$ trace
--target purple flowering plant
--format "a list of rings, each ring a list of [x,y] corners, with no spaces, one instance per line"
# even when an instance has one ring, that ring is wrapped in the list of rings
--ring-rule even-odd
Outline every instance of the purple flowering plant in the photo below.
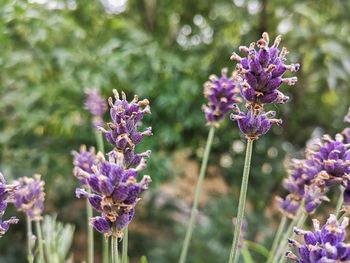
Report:
[[[87,203],[88,250],[87,263],[94,263],[94,244],[93,229],[103,236],[103,262],[119,263],[118,244],[122,239],[122,263],[128,263],[128,227],[135,215],[137,205],[142,198],[142,193],[150,188],[151,177],[143,174],[151,154],[150,150],[141,152],[137,149],[146,137],[153,135],[152,127],[141,128],[144,117],[151,113],[148,99],[139,100],[136,94],[130,102],[124,93],[113,90],[114,98],[104,99],[96,88],[86,91],[85,108],[91,113],[97,147],[80,146],[79,151],[72,151],[73,161],[73,174],[80,183],[75,192],[76,198],[85,198]],[[287,175],[282,184],[286,192],[285,196],[276,198],[281,217],[281,222],[276,232],[272,246],[265,254],[267,263],[281,263],[290,260],[300,263],[327,263],[350,262],[350,243],[346,242],[346,230],[349,220],[346,216],[350,210],[350,127],[333,137],[325,135],[314,143],[306,147],[304,158],[288,160]],[[253,148],[253,143],[268,133],[273,125],[282,125],[282,121],[268,107],[288,102],[289,97],[281,91],[284,85],[293,86],[297,81],[297,76],[285,77],[285,73],[294,74],[301,66],[297,63],[287,63],[287,49],[280,46],[282,39],[279,35],[271,44],[269,36],[265,31],[259,40],[248,45],[239,47],[240,55],[233,53],[230,59],[236,62],[235,69],[231,72],[227,69],[223,69],[220,76],[210,75],[209,79],[204,85],[204,96],[207,101],[202,108],[209,130],[195,191],[186,233],[179,257],[179,263],[185,263],[197,217],[199,200],[206,171],[215,132],[226,119],[234,120],[246,140],[246,152],[233,238],[228,263],[239,263],[241,253],[249,253],[245,240],[249,231],[245,217],[245,207]],[[0,173],[0,238],[8,231],[10,225],[18,222],[18,218],[2,219],[9,202],[18,210],[27,216],[28,262],[33,263],[38,248],[40,263],[46,263],[44,253],[40,222],[43,218],[45,197],[44,182],[39,174],[32,177],[20,177],[11,184],[6,184],[4,177]],[[336,193],[339,197],[335,211],[321,228],[318,219],[313,219],[314,231],[304,230],[304,224],[310,214],[314,215],[323,202],[332,202],[330,195],[332,189],[341,189]],[[104,122],[103,117],[107,109],[109,105],[110,122]],[[104,153],[104,140],[108,143],[111,151]],[[350,123],[350,108],[343,121]],[[32,230],[32,221],[36,224],[35,237]],[[287,251],[288,244],[292,247],[292,251]],[[304,237],[301,242],[296,236]],[[107,247],[111,243],[110,254]]]

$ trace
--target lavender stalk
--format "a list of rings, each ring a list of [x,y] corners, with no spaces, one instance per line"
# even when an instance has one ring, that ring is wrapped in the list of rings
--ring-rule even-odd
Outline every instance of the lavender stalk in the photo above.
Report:
[[[233,243],[230,254],[229,263],[236,262],[237,262],[238,258],[238,248],[240,233],[244,215],[244,211],[246,199],[249,177],[251,161],[253,142],[255,140],[247,139],[246,155],[245,158],[243,174],[240,195],[238,209],[237,220],[237,224],[235,228],[234,234]]]
[[[287,230],[283,236],[273,259],[272,262],[278,262],[278,261],[283,254],[283,250],[285,249],[287,242],[286,242],[288,238],[292,233],[294,228],[298,223],[300,219],[300,218],[304,212],[303,211],[303,207],[300,207],[297,212],[290,224]]]
[[[122,255],[122,263],[128,263],[128,253],[127,255],[128,247],[128,227],[126,227],[124,231],[123,238]]]
[[[336,208],[335,212],[335,216],[338,217],[344,201],[344,191],[345,191],[344,187],[340,186],[340,194],[338,199]]]
[[[93,263],[94,259],[94,235],[93,230],[90,226],[90,218],[94,217],[93,216],[93,211],[88,199],[86,199],[86,211],[87,211],[86,215],[88,236],[88,263]],[[90,188],[89,190],[88,188],[88,192],[91,192]]]
[[[35,223],[36,227],[36,231],[38,239],[39,251],[39,261],[40,263],[44,263],[45,262],[44,257],[44,251],[43,240],[41,228],[40,221],[36,221]]]
[[[286,226],[287,222],[287,216],[285,215],[284,214],[281,220],[276,234],[274,239],[273,244],[269,253],[267,263],[271,263],[274,255],[275,255],[279,243],[280,243],[283,233],[284,230]]]
[[[31,220],[29,216],[27,216],[27,254],[27,259],[29,263],[33,263],[34,261],[34,257],[32,251],[33,246],[32,241],[33,240],[32,225]]]
[[[190,241],[192,234],[196,217],[198,213],[198,204],[202,186],[203,183],[206,170],[210,152],[211,147],[215,131],[215,128],[212,126],[209,131],[208,137],[206,145],[202,163],[198,180],[196,187],[194,200],[192,208],[191,213],[190,219],[186,234],[182,248],[179,263],[184,263],[186,260],[188,250]]]

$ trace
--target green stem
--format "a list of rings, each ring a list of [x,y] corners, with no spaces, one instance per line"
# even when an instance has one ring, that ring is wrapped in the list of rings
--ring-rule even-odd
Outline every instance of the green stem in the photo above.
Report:
[[[126,227],[124,231],[123,238],[122,257],[122,263],[128,263],[128,227]]]
[[[340,189],[340,193],[337,204],[335,212],[336,217],[338,217],[343,204],[343,195],[345,190],[344,187],[341,186]]]
[[[234,233],[233,242],[230,254],[229,263],[237,262],[239,253],[238,248],[239,240],[244,213],[245,207],[246,197],[248,185],[250,169],[252,152],[253,146],[253,140],[249,139],[247,139],[247,143],[245,160],[244,165],[243,175],[240,193],[240,194],[237,217],[237,222]]]
[[[119,263],[118,246],[118,239],[117,237],[113,235],[111,241],[111,253],[112,263]]]
[[[32,243],[33,236],[32,231],[32,225],[31,220],[27,215],[27,254],[28,252],[27,258],[29,263],[33,263],[34,261],[34,257],[32,251],[33,246]]]
[[[104,238],[104,236],[102,236],[102,251],[103,263],[110,263],[109,260],[109,238]]]
[[[287,218],[284,214],[280,222],[277,232],[275,236],[271,250],[270,250],[268,258],[267,263],[271,263],[274,256],[276,252],[278,246],[281,240],[281,238],[287,222]]]
[[[307,214],[302,208],[302,213],[298,221],[295,226],[295,227],[299,228],[303,226],[307,218]],[[284,256],[283,249],[285,249],[287,245],[287,237],[282,248],[282,254],[280,260],[277,262],[282,263],[284,263],[285,262],[287,258]],[[288,238],[289,237],[293,239],[296,237],[296,234],[293,232],[294,226],[290,234],[289,232]]]
[[[35,222],[36,226],[36,230],[38,239],[39,251],[39,261],[40,263],[44,263],[45,262],[44,258],[44,254],[43,241],[41,228],[40,223],[40,221],[37,221]]]
[[[90,220],[93,216],[93,211],[88,199],[86,199],[86,204],[87,218],[87,222],[88,240],[88,263],[93,263],[94,261],[94,236],[93,229],[90,225]],[[91,190],[89,189],[88,191],[90,192]]]
[[[107,239],[102,235],[102,258],[103,263],[109,263],[109,244],[108,239]],[[96,142],[98,151],[102,153],[103,154],[105,154],[104,146],[103,137],[102,133],[99,131],[95,131]]]
[[[280,256],[283,252],[283,250],[286,245],[287,240],[290,236],[293,231],[294,226],[296,225],[300,216],[302,212],[302,207],[300,207],[294,217],[292,221],[291,221],[287,230],[283,236],[279,244],[275,254],[272,261],[274,263],[276,263],[280,257]]]
[[[103,136],[101,132],[97,131],[95,131],[96,140],[97,146],[98,151],[102,152],[103,154],[105,153],[104,149]]]
[[[183,244],[179,261],[179,263],[185,263],[189,246],[189,245],[194,227],[195,220],[198,213],[198,205],[201,191],[206,171],[208,161],[211,147],[214,136],[215,131],[215,127],[211,126],[208,136],[205,148],[205,150],[200,170],[200,172],[195,191],[195,194],[192,208],[189,223],[187,229],[185,238]]]

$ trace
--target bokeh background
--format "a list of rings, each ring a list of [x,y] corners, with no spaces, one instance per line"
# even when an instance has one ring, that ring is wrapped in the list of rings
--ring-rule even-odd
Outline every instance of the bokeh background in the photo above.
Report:
[[[18,177],[40,172],[46,182],[46,214],[57,212],[59,220],[75,224],[76,230],[72,251],[76,263],[84,260],[86,251],[85,217],[84,201],[75,199],[74,191],[78,181],[72,176],[72,161],[71,150],[78,149],[82,143],[92,147],[96,144],[89,113],[84,109],[84,89],[98,87],[106,98],[112,95],[112,89],[124,90],[129,98],[136,94],[151,101],[152,114],[144,119],[144,125],[153,126],[154,136],[144,140],[142,147],[154,151],[147,171],[153,178],[152,186],[138,206],[136,217],[130,227],[130,248],[131,262],[139,262],[141,256],[145,254],[150,262],[176,262],[184,235],[199,166],[208,130],[200,107],[204,103],[203,84],[211,73],[219,74],[222,67],[234,68],[234,63],[229,60],[231,52],[260,38],[261,32],[268,31],[272,39],[278,34],[283,34],[283,44],[290,51],[288,61],[301,63],[301,69],[297,74],[299,81],[295,87],[283,87],[283,91],[292,98],[290,103],[274,108],[284,122],[282,127],[276,127],[255,144],[247,207],[248,239],[269,247],[280,216],[274,204],[274,195],[283,194],[281,181],[286,174],[285,168],[286,158],[302,156],[304,146],[308,139],[324,132],[333,135],[344,128],[343,118],[350,103],[350,2],[339,0],[214,0],[100,0],[0,0],[0,169],[9,181]],[[238,201],[245,143],[235,124],[226,119],[216,134],[201,201],[200,214],[190,249],[189,262],[227,262],[232,237],[232,221]],[[25,225],[23,220],[0,240],[0,262],[25,262]],[[100,262],[98,244],[95,262]],[[101,238],[95,234],[97,244]],[[252,249],[252,254],[258,258],[257,253]],[[16,213],[10,209],[7,215]]]

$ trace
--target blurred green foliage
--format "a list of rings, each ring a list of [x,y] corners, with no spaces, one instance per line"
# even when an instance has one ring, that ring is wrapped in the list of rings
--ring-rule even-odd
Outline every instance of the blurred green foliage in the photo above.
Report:
[[[165,181],[173,179],[175,172],[182,169],[171,161],[174,153],[184,148],[191,149],[190,158],[198,160],[208,131],[200,107],[205,101],[202,94],[202,85],[212,73],[219,74],[222,67],[235,68],[229,57],[231,52],[258,39],[263,31],[268,31],[273,38],[278,32],[284,35],[282,44],[290,49],[289,62],[301,62],[301,71],[297,74],[299,81],[295,87],[283,88],[291,98],[291,103],[273,108],[284,121],[283,128],[276,128],[256,143],[248,198],[253,208],[247,217],[249,224],[249,240],[262,239],[268,245],[274,230],[268,227],[270,220],[263,215],[274,194],[281,190],[280,182],[285,174],[283,163],[286,154],[299,157],[300,150],[317,126],[331,134],[341,130],[344,125],[342,120],[350,101],[350,1],[330,0],[219,0],[215,1],[195,0],[149,0],[127,1],[123,7],[123,1],[45,0],[1,0],[0,8],[0,168],[8,179],[39,172],[45,176],[47,194],[47,211],[58,210],[60,219],[77,224],[77,232],[84,231],[84,215],[70,213],[79,203],[74,198],[75,179],[71,175],[72,168],[70,150],[78,148],[80,144],[96,145],[89,114],[83,107],[84,89],[98,86],[107,98],[113,88],[125,91],[130,99],[134,93],[151,101],[152,114],[143,120],[146,126],[153,126],[154,136],[146,139],[142,147],[152,149],[153,153],[148,170],[154,181],[153,188]],[[197,226],[190,255],[190,262],[224,262],[228,255],[232,234],[231,220],[235,213],[243,161],[241,146],[244,141],[234,125],[227,119],[217,133],[210,162],[219,165],[222,176],[229,185],[233,186],[231,196],[214,198],[203,210],[209,220],[206,224]],[[131,254],[138,258],[145,254],[150,262],[176,262],[185,228],[175,224],[166,209],[175,210],[170,206],[161,210],[149,202],[146,215],[140,216],[140,220],[159,227],[171,237],[167,242],[159,238],[136,234],[130,242]],[[18,252],[18,245],[11,248],[0,246],[6,262],[15,262],[13,255]],[[18,225],[1,242],[18,239],[23,225]],[[113,2],[121,4],[114,9],[106,5]],[[229,165],[224,165],[222,161],[224,157],[229,159]]]

